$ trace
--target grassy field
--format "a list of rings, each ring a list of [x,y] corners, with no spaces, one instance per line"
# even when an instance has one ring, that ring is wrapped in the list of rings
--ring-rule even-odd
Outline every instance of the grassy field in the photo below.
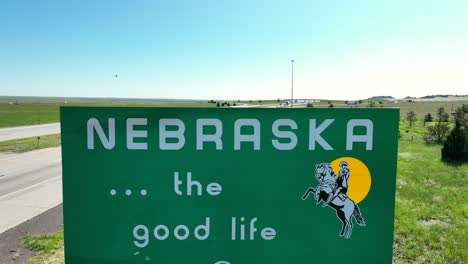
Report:
[[[39,140],[38,137],[32,137],[12,140],[4,141],[0,141],[0,152],[22,152],[39,149],[53,147],[57,147],[61,145],[61,138],[60,134],[53,134],[49,135],[41,136]]]
[[[203,101],[160,101],[156,100],[108,99],[70,99],[70,100],[54,98],[38,98],[34,99],[34,97],[18,100],[8,97],[0,97],[0,127],[9,127],[59,122],[59,110],[61,105],[74,106],[137,106],[160,107],[216,107],[216,105]]]
[[[0,127],[8,127],[39,124],[48,123],[58,122],[59,118],[59,104],[49,104],[23,104],[17,105],[11,104],[0,104]]]
[[[400,108],[400,119],[406,119],[407,113],[410,111],[415,111],[417,119],[422,120],[427,113],[431,113],[432,116],[435,117],[438,108],[444,107],[445,111],[450,114],[452,109],[457,109],[455,108],[460,107],[464,104],[468,104],[468,97],[462,97],[452,101],[448,100],[417,100],[413,102],[409,102],[406,100],[401,100],[397,103],[393,103],[393,101],[381,100],[364,100],[363,103],[354,105],[346,105],[344,101],[331,101],[334,107],[343,108],[364,108],[369,107],[369,102],[375,102],[374,108]],[[313,105],[316,107],[329,107],[328,101],[323,101]],[[382,104],[378,103],[382,101]]]
[[[440,146],[436,145],[429,146],[424,144],[421,133],[423,129],[420,124],[410,129],[408,133],[403,133],[399,143],[399,153],[397,181],[394,251],[394,263],[468,263],[468,195],[467,191],[468,181],[468,164],[457,166],[444,164],[440,159]],[[403,122],[402,127],[408,125]]]
[[[198,101],[142,99],[112,99],[106,98],[102,99],[84,98],[50,98],[28,97],[0,97],[0,127],[7,127],[48,123],[59,122],[59,106],[64,105],[91,106],[137,106],[160,107],[216,107],[216,105],[207,101]],[[468,97],[451,97],[449,98],[430,99],[422,100],[418,99],[413,102],[408,102],[408,100],[398,100],[398,103],[394,103],[394,100],[363,100],[361,104],[346,105],[344,101],[331,100],[330,103],[337,108],[365,108],[369,107],[369,102],[375,102],[375,107],[396,107],[400,108],[400,116],[403,120],[409,111],[414,111],[421,121],[428,112],[435,116],[436,110],[440,107],[444,107],[449,114],[452,108],[454,109],[468,103]],[[256,100],[235,102],[241,105],[249,105],[274,107],[278,105],[276,100],[266,100],[260,101]],[[329,107],[329,100],[322,100],[312,105],[317,108],[324,108]]]
[[[444,107],[445,111],[450,114],[452,109],[455,111],[456,108],[460,107],[464,104],[468,104],[468,97],[466,100],[448,101],[440,100],[442,101],[428,100],[412,102],[404,102],[394,105],[400,108],[400,118],[405,119],[408,112],[410,111],[414,111],[418,120],[423,120],[425,115],[430,112],[433,117],[437,116],[436,115],[437,109],[440,107]]]

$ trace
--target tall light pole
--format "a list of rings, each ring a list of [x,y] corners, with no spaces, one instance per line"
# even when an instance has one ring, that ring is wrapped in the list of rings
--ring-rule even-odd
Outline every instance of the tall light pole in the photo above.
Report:
[[[293,95],[294,79],[294,60],[291,60],[291,109],[293,106]]]

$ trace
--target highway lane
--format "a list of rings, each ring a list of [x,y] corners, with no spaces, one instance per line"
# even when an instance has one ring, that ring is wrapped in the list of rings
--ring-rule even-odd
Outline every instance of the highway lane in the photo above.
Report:
[[[62,203],[62,186],[61,147],[38,150],[20,154],[0,154],[0,233],[18,225]]]
[[[50,179],[61,175],[61,157],[60,148],[52,148],[20,154],[4,154],[0,155],[0,197]]]
[[[31,137],[44,135],[60,133],[60,123],[53,123],[51,124],[36,125],[30,126],[25,126],[5,128],[0,128],[0,141],[12,140],[15,139]]]

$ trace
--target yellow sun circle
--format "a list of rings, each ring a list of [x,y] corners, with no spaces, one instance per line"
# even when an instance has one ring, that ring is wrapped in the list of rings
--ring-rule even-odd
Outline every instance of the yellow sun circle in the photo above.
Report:
[[[351,157],[341,157],[331,162],[331,165],[337,175],[341,169],[339,165],[340,161],[345,161],[348,163],[348,167],[350,171],[350,176],[348,180],[348,188],[347,195],[357,204],[363,200],[367,195],[370,190],[371,184],[371,175],[369,170],[363,162],[358,159]]]

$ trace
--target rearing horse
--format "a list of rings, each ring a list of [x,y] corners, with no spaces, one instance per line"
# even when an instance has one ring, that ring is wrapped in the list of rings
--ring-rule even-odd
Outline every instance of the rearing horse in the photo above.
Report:
[[[341,236],[345,235],[345,239],[351,237],[353,225],[352,220],[353,215],[358,224],[365,227],[365,223],[358,206],[348,197],[344,194],[343,199],[337,196],[327,204],[336,210],[337,217],[342,221],[342,229],[339,235]],[[333,195],[333,192],[336,188],[336,175],[333,170],[333,169],[329,163],[323,163],[316,165],[316,177],[320,184],[315,188],[309,187],[302,197],[303,200],[306,200],[311,192],[314,193],[317,203],[323,202],[323,206],[327,206],[325,202],[329,195]]]

